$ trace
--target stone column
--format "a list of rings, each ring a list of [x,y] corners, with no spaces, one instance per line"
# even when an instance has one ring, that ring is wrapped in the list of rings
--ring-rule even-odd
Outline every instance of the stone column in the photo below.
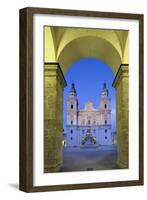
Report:
[[[120,168],[127,168],[129,167],[128,158],[129,151],[128,146],[128,133],[129,125],[128,127],[129,121],[129,115],[128,111],[129,101],[129,96],[128,91],[129,93],[128,78],[128,64],[121,64],[119,69],[117,73],[113,83],[113,87],[115,87],[116,91],[116,117],[117,135],[117,146],[118,152],[117,163]]]
[[[59,171],[62,164],[62,152],[63,130],[63,122],[62,118],[63,114],[63,92],[65,85],[66,87],[66,82],[64,78],[64,76],[60,67],[59,63],[45,63],[44,66],[44,172],[52,172]]]

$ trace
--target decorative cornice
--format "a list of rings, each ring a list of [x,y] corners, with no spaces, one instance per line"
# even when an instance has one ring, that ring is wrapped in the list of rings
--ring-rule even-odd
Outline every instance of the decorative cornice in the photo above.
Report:
[[[62,81],[64,88],[67,84],[67,82],[66,81],[63,73],[59,63],[57,62],[46,62],[44,63],[45,71],[45,76],[59,76]],[[52,70],[52,74],[51,72]]]
[[[128,77],[129,64],[121,64],[118,70],[116,75],[112,84],[112,85],[115,89],[116,87],[119,83],[121,81],[122,77]]]

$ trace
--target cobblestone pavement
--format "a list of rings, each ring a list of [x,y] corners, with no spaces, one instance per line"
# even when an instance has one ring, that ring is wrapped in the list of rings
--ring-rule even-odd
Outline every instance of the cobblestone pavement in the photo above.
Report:
[[[63,165],[61,169],[61,172],[78,171],[98,170],[117,169],[118,169],[117,164],[116,166],[117,154],[117,150],[115,145],[110,145],[112,146],[103,146],[95,148],[73,148],[65,147],[63,151]]]

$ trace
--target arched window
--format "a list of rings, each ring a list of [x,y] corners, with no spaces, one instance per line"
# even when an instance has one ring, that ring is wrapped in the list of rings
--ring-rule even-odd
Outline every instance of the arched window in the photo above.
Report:
[[[88,120],[88,125],[90,125],[90,120]]]
[[[105,139],[107,139],[107,136],[105,136]]]
[[[107,133],[107,129],[105,129],[105,133]]]
[[[71,109],[73,109],[73,104],[71,104]]]
[[[105,109],[107,108],[107,104],[104,105]]]
[[[71,119],[71,124],[72,126],[73,122]]]
[[[73,130],[70,131],[72,135],[73,131]]]
[[[105,124],[107,124],[107,120],[105,120]]]

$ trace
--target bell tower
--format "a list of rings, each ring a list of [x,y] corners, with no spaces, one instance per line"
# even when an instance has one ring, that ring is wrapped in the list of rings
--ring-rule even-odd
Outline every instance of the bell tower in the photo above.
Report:
[[[101,116],[102,124],[108,125],[106,124],[111,124],[111,113],[110,102],[109,93],[105,82],[104,82],[101,94],[100,105],[100,110],[102,115]]]
[[[75,87],[75,85],[73,82],[70,89],[69,95],[67,99],[67,125],[72,125],[70,126],[75,125],[77,125],[78,121],[77,123],[78,120],[77,118],[78,108],[78,102],[77,95]]]
[[[103,109],[105,110],[110,109],[110,102],[109,93],[105,82],[104,82],[101,94],[100,109],[104,110]]]

